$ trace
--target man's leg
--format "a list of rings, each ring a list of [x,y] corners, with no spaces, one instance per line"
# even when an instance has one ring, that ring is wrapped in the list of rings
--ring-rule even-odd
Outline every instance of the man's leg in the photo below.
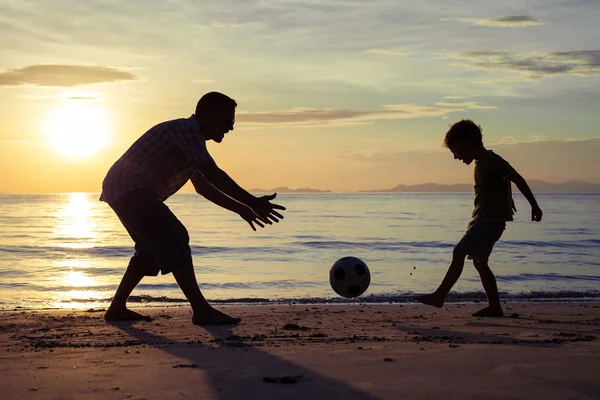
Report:
[[[143,320],[150,322],[151,318],[127,309],[126,302],[134,289],[146,275],[157,275],[159,270],[152,254],[143,244],[140,237],[128,225],[127,220],[134,223],[141,218],[136,218],[137,214],[140,210],[144,210],[144,194],[137,191],[125,195],[120,201],[115,204],[110,204],[112,208],[135,244],[135,254],[130,260],[129,264],[105,315],[105,320],[110,321]]]
[[[222,324],[236,324],[240,322],[240,318],[231,317],[215,309],[209,304],[200,291],[192,264],[173,269],[173,274],[179,286],[191,305],[193,312],[192,322],[197,325]]]
[[[424,304],[434,306],[440,308],[444,305],[444,299],[458,280],[464,268],[464,262],[467,254],[463,246],[460,244],[454,248],[452,261],[446,274],[438,289],[433,293],[421,296],[416,296],[414,299]]]
[[[140,240],[134,232],[126,226],[124,222],[122,222],[135,244],[135,254],[130,260],[128,267],[117,289],[110,306],[105,315],[106,321],[135,320],[143,320],[150,321],[151,318],[127,309],[126,302],[134,289],[147,274],[158,275],[158,268],[152,255],[140,242]]]
[[[142,272],[134,268],[128,267],[114,296],[110,306],[105,315],[105,320],[110,321],[139,320],[151,321],[151,318],[127,309],[126,304],[128,298],[134,289],[139,283],[144,276]]]
[[[223,324],[236,324],[240,322],[240,318],[233,318],[213,308],[204,297],[199,289],[194,270],[191,249],[189,245],[189,235],[185,227],[163,202],[154,201],[148,208],[151,212],[144,220],[142,225],[137,230],[139,238],[145,249],[150,249],[156,261],[156,274],[160,271],[164,274],[172,272],[178,285],[190,303],[193,311],[192,323],[199,325]]]
[[[503,311],[501,306],[495,277],[489,266],[487,261],[473,260],[475,268],[476,268],[479,274],[488,299],[489,306],[473,314],[473,316],[492,317],[499,316],[503,316]]]

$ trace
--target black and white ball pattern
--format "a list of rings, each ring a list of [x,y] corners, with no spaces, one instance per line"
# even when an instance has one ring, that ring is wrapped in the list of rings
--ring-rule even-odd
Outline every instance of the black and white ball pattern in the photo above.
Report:
[[[356,257],[348,256],[340,259],[334,263],[330,270],[330,283],[333,290],[340,296],[348,298],[353,298],[362,295],[367,289],[370,283],[370,272],[368,267],[364,261]]]

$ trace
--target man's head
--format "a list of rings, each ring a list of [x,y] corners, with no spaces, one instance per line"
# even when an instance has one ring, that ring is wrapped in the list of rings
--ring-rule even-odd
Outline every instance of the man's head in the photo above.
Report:
[[[234,129],[235,117],[235,110],[237,103],[231,98],[219,92],[209,92],[200,98],[197,104],[195,114],[205,139],[208,140],[213,140],[218,143],[222,141],[225,134]]]
[[[454,158],[462,161],[468,165],[476,158],[483,148],[482,135],[482,129],[471,120],[462,120],[455,123],[445,135],[444,144],[454,155]]]

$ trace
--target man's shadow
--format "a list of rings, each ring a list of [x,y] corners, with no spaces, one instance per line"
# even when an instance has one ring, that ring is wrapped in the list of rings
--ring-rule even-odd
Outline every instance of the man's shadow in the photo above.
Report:
[[[242,398],[273,399],[330,399],[334,398],[376,400],[378,398],[345,383],[326,376],[261,350],[244,340],[236,340],[218,350],[204,342],[178,342],[168,337],[147,331],[141,325],[130,323],[113,323],[112,325],[143,344],[154,347],[182,360],[188,360],[172,366],[175,368],[193,368],[202,371],[211,383],[213,396],[221,400],[230,400]],[[226,338],[234,336],[232,326],[204,326],[196,329],[204,329],[213,337],[215,342],[225,343]],[[296,378],[296,383],[263,382],[263,377],[280,378],[285,376]],[[221,361],[215,362],[217,357],[222,357]]]

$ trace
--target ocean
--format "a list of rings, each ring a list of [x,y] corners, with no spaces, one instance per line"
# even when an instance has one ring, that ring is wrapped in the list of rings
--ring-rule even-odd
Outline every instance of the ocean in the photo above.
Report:
[[[216,303],[323,302],[348,301],[335,294],[329,286],[328,270],[337,259],[350,255],[364,259],[372,274],[370,288],[356,302],[409,302],[413,294],[429,292],[436,288],[447,269],[453,247],[463,234],[472,210],[472,194],[386,194],[380,193],[320,194],[280,194],[275,201],[287,207],[283,221],[255,232],[238,216],[219,208],[196,194],[177,194],[166,202],[189,230],[198,282],[205,296]],[[108,205],[98,201],[97,193],[67,193],[63,194],[0,194],[0,308],[93,308],[107,307],[133,252],[133,243]],[[538,194],[538,200],[545,214],[542,223],[530,222],[530,209],[525,199],[515,194],[518,212],[492,254],[490,265],[497,278],[502,297],[508,300],[535,300],[600,297],[600,194]],[[130,298],[132,305],[186,304],[172,275],[145,278]],[[477,273],[467,262],[463,275],[449,297],[450,302],[486,300]]]

